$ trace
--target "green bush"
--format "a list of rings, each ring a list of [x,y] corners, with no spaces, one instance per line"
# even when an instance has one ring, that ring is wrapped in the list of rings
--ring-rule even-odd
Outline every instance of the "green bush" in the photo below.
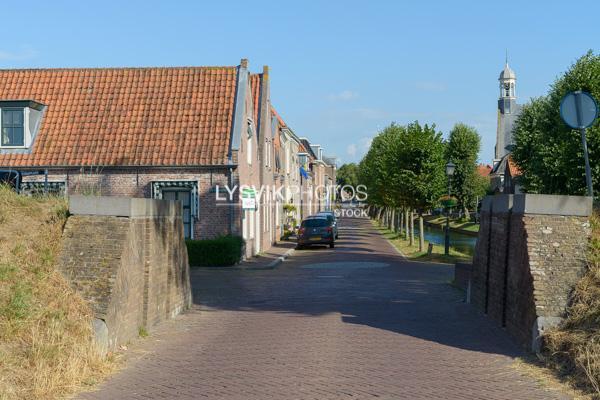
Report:
[[[244,241],[240,236],[221,236],[213,239],[201,240],[186,240],[187,247],[190,266],[229,266],[240,262],[242,255],[242,250],[244,245]]]

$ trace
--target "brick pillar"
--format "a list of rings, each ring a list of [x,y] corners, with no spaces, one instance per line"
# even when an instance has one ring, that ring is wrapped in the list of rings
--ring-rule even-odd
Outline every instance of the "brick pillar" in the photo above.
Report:
[[[507,331],[525,347],[537,351],[543,331],[561,321],[566,311],[571,291],[586,270],[586,252],[591,231],[589,221],[592,210],[592,198],[572,196],[528,195],[498,195],[484,199],[481,217],[481,224],[473,262],[472,293],[472,303],[480,310],[487,313],[498,326],[505,326]]]

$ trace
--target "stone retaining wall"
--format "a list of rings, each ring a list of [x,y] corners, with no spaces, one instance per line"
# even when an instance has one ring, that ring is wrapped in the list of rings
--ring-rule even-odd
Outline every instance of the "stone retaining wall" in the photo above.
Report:
[[[62,272],[90,305],[96,319],[94,325],[100,345],[105,350],[113,350],[119,345],[138,335],[140,328],[149,329],[158,322],[173,317],[190,306],[191,298],[188,260],[184,237],[181,205],[177,202],[157,200],[107,197],[71,196],[69,203],[70,216],[64,230],[60,263]]]
[[[510,333],[518,342],[535,351],[539,349],[540,337],[545,329],[558,323],[564,316],[572,289],[585,271],[588,240],[591,233],[589,219],[592,209],[592,200],[586,197],[537,195],[498,195],[486,197],[482,206],[480,230],[473,260],[472,285],[472,303]]]

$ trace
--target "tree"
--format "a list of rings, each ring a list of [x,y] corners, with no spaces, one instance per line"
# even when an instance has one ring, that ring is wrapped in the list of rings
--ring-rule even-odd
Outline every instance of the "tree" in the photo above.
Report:
[[[445,188],[445,172],[444,168],[445,162],[444,158],[445,148],[441,132],[437,132],[434,125],[429,125],[420,126],[417,121],[406,126],[406,132],[400,145],[396,147],[399,166],[399,173],[404,189],[404,199],[412,208],[417,210],[419,217],[419,245],[420,251],[424,250],[423,212],[436,206]]]
[[[534,99],[524,106],[520,116],[517,120],[513,132],[515,147],[511,155],[521,171],[521,183],[526,192],[535,193],[581,195],[586,194],[585,168],[580,133],[566,126],[560,116],[560,101],[567,92],[578,90],[587,91],[600,101],[600,55],[595,55],[591,51],[576,61],[563,76],[556,80],[546,96]],[[594,125],[586,131],[594,186],[597,194],[600,189],[600,121],[596,121]]]
[[[423,250],[424,241],[423,220],[423,212],[437,205],[445,186],[445,176],[444,171],[445,159],[444,154],[445,148],[441,133],[436,131],[435,125],[426,125],[422,126],[417,122],[402,126],[393,123],[378,134],[373,140],[371,146],[359,166],[359,181],[367,183],[368,203],[380,210],[385,209],[386,213],[400,208],[411,212],[416,209],[419,213],[420,237],[420,250]]]
[[[349,185],[355,188],[359,183],[359,168],[357,164],[353,163],[343,164],[337,171],[336,174],[337,184],[341,186]]]
[[[469,217],[469,206],[473,206],[476,198],[480,195],[481,181],[478,179],[479,175],[477,171],[477,159],[480,149],[481,139],[475,128],[466,125],[458,122],[454,127],[450,133],[446,149],[446,159],[453,162],[456,166],[454,174],[452,177],[452,194],[458,199],[458,205],[463,211],[467,220]]]

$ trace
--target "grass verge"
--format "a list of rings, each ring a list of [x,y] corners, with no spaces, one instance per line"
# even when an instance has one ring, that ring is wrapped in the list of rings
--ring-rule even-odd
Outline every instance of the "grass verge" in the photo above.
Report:
[[[421,253],[418,248],[418,238],[416,235],[414,245],[410,247],[410,242],[402,236],[395,232],[379,225],[376,221],[371,220],[372,224],[378,229],[380,233],[394,245],[407,259],[411,260],[427,262],[436,262],[452,264],[459,262],[471,262],[472,260],[471,256],[460,252],[451,246],[450,249],[449,255],[444,255],[444,246],[435,244],[433,246],[432,254],[428,254],[427,250]],[[425,240],[425,249],[429,247],[429,242]]]
[[[84,386],[94,384],[112,370],[112,362],[98,356],[92,341],[91,312],[86,303],[74,292],[56,269],[55,262],[60,246],[62,230],[67,217],[67,204],[62,198],[37,198],[18,196],[8,188],[0,186],[0,399],[52,399],[61,398]]]
[[[453,219],[451,219],[449,224],[451,228],[471,232],[479,232],[479,224],[472,222],[468,221],[464,221]],[[424,218],[425,222],[436,225],[438,225],[441,227],[445,227],[446,221],[446,217],[442,216],[425,216]]]

